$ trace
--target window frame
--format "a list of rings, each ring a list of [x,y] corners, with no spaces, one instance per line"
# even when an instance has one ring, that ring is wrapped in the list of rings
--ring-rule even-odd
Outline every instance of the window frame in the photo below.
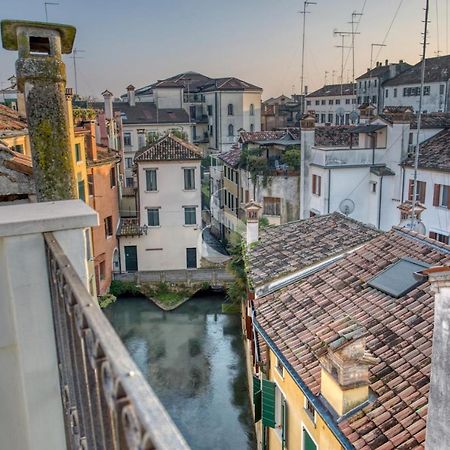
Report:
[[[228,137],[234,137],[234,128],[233,124],[229,124],[228,127]]]
[[[321,176],[316,174],[312,174],[312,194],[317,196],[320,197],[321,195]]]
[[[234,116],[234,107],[232,103],[229,103],[227,106],[227,115],[230,116]]]
[[[185,167],[187,168],[183,168],[184,184],[184,190],[187,191],[195,191],[196,189],[195,171],[195,167]],[[191,176],[186,175],[191,173]],[[190,181],[191,183],[188,182]]]
[[[115,166],[112,166],[110,169],[110,187],[111,189],[115,187],[116,187],[117,183],[116,170]]]
[[[81,145],[80,143],[76,143],[74,144],[75,154],[75,159],[77,163],[82,161],[81,149]]]
[[[105,236],[106,239],[112,238],[113,234],[113,227],[112,216],[108,216],[104,218],[104,222]]]
[[[133,157],[125,157],[125,165],[127,169],[132,169],[133,165]]]
[[[143,169],[145,170],[146,180],[146,192],[158,192],[157,168],[147,168],[147,169]],[[151,180],[149,180],[149,173],[154,173],[154,190],[151,185]]]
[[[197,225],[196,220],[197,222],[196,211],[197,207],[195,206],[183,206],[184,214],[184,225],[187,226],[195,226]],[[189,216],[192,221],[192,216],[193,218],[193,222],[188,222],[188,218]]]
[[[146,208],[147,212],[147,226],[150,227],[161,227],[160,216],[159,210],[160,212],[160,207],[148,207]],[[156,222],[151,224],[150,217],[150,213],[155,214],[156,220],[151,222]],[[156,211],[156,215],[155,213]]]
[[[254,103],[250,104],[249,110],[249,114],[250,116],[254,116],[255,115],[254,104],[252,104]]]

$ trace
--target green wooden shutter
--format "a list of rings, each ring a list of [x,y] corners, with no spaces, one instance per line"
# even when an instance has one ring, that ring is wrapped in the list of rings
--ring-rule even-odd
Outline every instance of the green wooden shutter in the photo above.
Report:
[[[303,436],[304,446],[304,450],[317,450],[317,446],[316,445],[305,428],[303,428]]]
[[[275,383],[267,380],[262,380],[262,420],[264,425],[275,429],[276,422],[275,424]]]
[[[286,400],[283,400],[282,405],[282,448],[283,450],[287,447],[288,425],[288,408]]]
[[[253,378],[253,393],[254,413],[254,417],[255,423],[261,420],[262,395],[261,388],[261,382],[259,378],[258,377],[254,375]]]

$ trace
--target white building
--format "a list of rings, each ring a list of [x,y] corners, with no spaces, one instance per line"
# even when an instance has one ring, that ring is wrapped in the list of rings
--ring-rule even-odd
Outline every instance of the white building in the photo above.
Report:
[[[342,84],[326,85],[306,96],[306,111],[310,114],[315,115],[317,125],[347,125],[351,123],[356,123],[358,119],[357,115],[355,87],[352,83]]]
[[[149,147],[138,152],[135,157],[137,180],[137,196],[138,214],[137,219],[122,219],[119,233],[122,268],[123,272],[171,270],[195,268],[199,267],[201,243],[201,186],[200,169],[201,155],[198,148],[173,136],[168,135]]]
[[[415,123],[415,119],[400,112],[383,118],[378,117],[369,123],[353,128],[353,136],[345,145],[333,146],[316,144],[312,117],[306,118],[302,124],[302,142],[301,217],[305,218],[313,215],[330,213],[336,211],[347,213],[350,217],[384,230],[399,225],[405,216],[402,212],[408,209],[408,198],[413,196],[408,186],[412,178],[411,157],[414,147],[410,143],[416,133],[410,126]],[[445,204],[447,200],[447,188],[450,184],[450,143],[447,130],[442,131],[436,128],[425,128],[421,134],[421,141],[426,140],[421,147],[421,167],[418,180],[427,185],[419,183],[418,199],[426,208],[421,217],[428,235],[435,232],[442,241],[448,235],[450,214]],[[440,125],[430,120],[424,120],[424,124],[428,124],[434,127]],[[430,138],[433,129],[437,134]],[[335,133],[342,133],[342,130],[336,129]],[[436,184],[441,190],[438,195]]]
[[[435,112],[446,112],[450,110],[449,103],[450,61],[450,55],[440,57],[430,58],[426,59],[425,82],[423,96],[423,111],[428,113]],[[395,77],[383,83],[384,106],[410,106],[417,112],[419,107],[421,76],[421,62]]]
[[[135,97],[137,103],[141,101],[154,103],[160,108],[184,109],[192,126],[192,142],[199,144],[206,144],[211,150],[224,151],[229,150],[239,136],[239,130],[256,131],[261,130],[261,102],[262,88],[233,77],[213,79],[195,72],[185,72],[136,90]]]

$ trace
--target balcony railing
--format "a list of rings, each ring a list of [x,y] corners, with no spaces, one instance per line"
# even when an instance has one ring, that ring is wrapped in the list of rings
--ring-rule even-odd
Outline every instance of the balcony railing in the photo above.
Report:
[[[369,148],[328,147],[316,147],[312,147],[312,163],[320,166],[327,167],[354,166],[366,166],[383,164],[385,161],[385,157],[386,149],[382,148],[373,149]]]
[[[157,449],[185,449],[189,448],[158,399],[129,355],[121,341],[95,301],[87,291],[83,283],[52,233],[44,234],[50,281],[51,301],[55,330],[58,362],[67,448],[75,450],[84,449],[107,450],[140,449],[144,450]]]

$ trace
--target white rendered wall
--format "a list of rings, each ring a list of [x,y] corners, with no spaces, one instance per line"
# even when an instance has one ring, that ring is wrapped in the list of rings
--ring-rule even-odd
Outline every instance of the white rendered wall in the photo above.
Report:
[[[159,109],[172,109],[183,108],[183,88],[155,88],[153,91],[153,97],[155,103]]]

